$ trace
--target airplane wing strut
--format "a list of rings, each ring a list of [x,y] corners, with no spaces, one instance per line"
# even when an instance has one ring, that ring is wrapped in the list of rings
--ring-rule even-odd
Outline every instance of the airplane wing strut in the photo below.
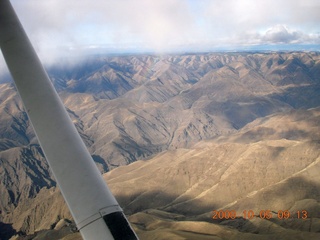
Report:
[[[22,26],[9,0],[0,0],[0,46],[8,67],[32,124],[43,151],[60,189],[84,240],[100,240],[104,239],[113,240],[134,240],[138,238],[132,229],[122,210],[106,184],[68,114],[63,104],[53,86]]]

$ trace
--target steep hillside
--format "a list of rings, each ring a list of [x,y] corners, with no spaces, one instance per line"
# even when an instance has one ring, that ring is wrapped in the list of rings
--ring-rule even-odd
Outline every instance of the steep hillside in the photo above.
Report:
[[[307,171],[308,166],[316,166],[319,135],[320,77],[320,56],[318,52],[295,53],[214,53],[171,55],[94,56],[72,65],[63,62],[48,69],[50,76],[79,132],[102,173],[130,163],[128,167],[117,169],[107,174],[110,184],[127,213],[134,214],[150,208],[180,215],[191,221],[208,219],[205,212],[228,205],[241,210],[246,201],[245,196],[256,196],[262,204],[261,196],[266,196],[268,187],[277,188],[294,186],[305,178],[298,171]],[[55,184],[13,83],[0,79],[0,192],[2,197],[0,203],[0,222],[9,232],[20,231],[28,233],[49,227],[61,218],[70,218],[69,214],[59,208],[59,214],[49,212],[54,211],[50,204],[42,206],[43,199],[37,196],[39,191],[52,197],[49,202],[61,205],[58,190],[52,190]],[[284,206],[290,208],[308,198],[319,201],[316,196],[310,195],[311,187],[304,196],[288,198]],[[313,182],[318,183],[318,179],[306,180],[305,190]],[[39,218],[48,211],[48,218],[40,223]],[[161,193],[155,190],[160,183],[167,184],[159,187]],[[269,205],[275,212],[278,205]],[[132,188],[132,185],[140,185],[141,189]],[[217,192],[224,196],[220,200],[217,196]],[[132,173],[138,176],[129,180]],[[120,181],[127,184],[119,187]],[[34,203],[33,207],[26,207]]]
[[[284,54],[275,53],[271,54],[213,54],[169,56],[139,56],[105,59],[107,67],[99,68],[98,75],[107,74],[106,69],[113,68],[119,72],[116,82],[121,82],[124,74],[130,75],[128,82],[131,86],[136,86],[131,90],[117,92],[118,98],[110,100],[99,97],[105,92],[104,86],[96,86],[95,95],[89,88],[70,95],[68,86],[61,94],[67,107],[76,114],[84,132],[92,142],[90,149],[92,153],[104,159],[110,169],[114,167],[132,162],[138,159],[145,158],[163,150],[191,146],[200,140],[209,139],[216,136],[235,131],[257,118],[278,112],[290,111],[290,109],[315,107],[319,106],[319,79],[317,74],[320,67],[318,54],[304,53]],[[110,84],[109,90],[116,91],[118,87]],[[90,79],[92,75],[88,74],[84,79]],[[281,79],[288,79],[280,84]]]
[[[103,175],[105,179],[135,228],[141,239],[318,239],[320,230],[320,194],[319,187],[320,153],[319,149],[320,129],[320,108],[295,112],[276,114],[267,118],[258,119],[254,124],[248,125],[242,130],[223,138],[200,142],[190,149],[178,149],[161,153],[149,160],[142,160],[113,170]],[[56,189],[47,190],[43,189],[35,199],[29,202],[29,207],[23,204],[13,212],[18,220],[13,226],[31,233],[35,229],[48,228],[62,218],[68,218],[68,211],[64,211],[65,207],[62,197]],[[234,210],[237,214],[235,219],[213,219],[213,210],[229,211]],[[248,135],[260,129],[267,129],[261,137],[248,140]],[[46,218],[41,221],[37,220],[27,221],[33,213],[37,217],[41,208]],[[291,215],[290,219],[280,219],[282,212],[288,210]],[[253,211],[254,215],[250,220],[244,212]],[[267,210],[272,216],[269,220],[264,217]],[[302,218],[302,211],[306,211],[306,219]],[[53,234],[59,232],[52,230],[45,232]],[[80,239],[76,233],[74,239]],[[30,228],[26,230],[27,222]],[[304,134],[290,134],[295,132]]]
[[[209,139],[213,137],[237,130],[257,118],[274,113],[287,111],[291,109],[315,107],[319,106],[319,84],[320,58],[317,53],[307,53],[231,54],[174,55],[160,56],[145,55],[114,57],[93,57],[84,62],[69,67],[60,65],[51,68],[49,72],[55,85],[92,154],[104,164],[101,169],[109,169],[151,156],[164,150],[191,146],[200,140]],[[1,108],[4,117],[0,119],[1,134],[2,150],[12,146],[25,146],[35,140],[20,101],[10,84],[1,84],[3,102]]]

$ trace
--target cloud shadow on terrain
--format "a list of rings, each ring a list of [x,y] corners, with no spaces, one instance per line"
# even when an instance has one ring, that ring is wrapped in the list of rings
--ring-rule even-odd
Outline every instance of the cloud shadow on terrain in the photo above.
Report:
[[[186,204],[184,209],[177,209],[170,207],[172,201],[178,197],[178,195],[172,195],[159,191],[154,190],[149,192],[138,192],[134,195],[129,196],[123,195],[117,195],[116,198],[124,210],[126,214],[133,215],[142,212],[154,216],[160,220],[167,221],[201,221],[228,227],[240,232],[255,234],[276,234],[281,228],[281,232],[289,230],[318,233],[320,229],[317,222],[320,217],[320,184],[309,180],[302,176],[297,177],[293,177],[280,183],[267,187],[259,192],[253,197],[246,196],[241,199],[237,199],[237,203],[228,208],[223,208],[223,210],[237,210],[237,218],[233,220],[229,219],[212,219],[212,210],[219,210],[221,206],[214,205],[214,199],[211,203],[205,203],[190,197],[184,201]],[[289,209],[292,211],[292,218],[286,220],[278,218],[277,212],[281,210],[284,211]],[[273,215],[270,220],[264,219],[259,216],[260,210],[271,210]],[[308,210],[308,219],[298,219],[297,215],[293,213],[299,210]],[[243,215],[243,210],[253,210],[256,216],[251,220],[245,219]],[[148,226],[137,222],[132,222],[142,230],[149,231]],[[161,211],[158,215],[153,213],[153,209]],[[294,209],[298,207],[300,202],[301,209]],[[270,225],[270,229],[266,227]],[[230,204],[226,202],[225,205]]]
[[[241,228],[236,222],[230,220],[222,221],[221,224],[236,228],[242,232],[246,232],[259,233],[263,234],[268,233],[264,227],[267,223],[272,227],[270,224],[271,222],[279,226],[283,231],[288,230],[292,230],[306,232],[320,233],[320,227],[318,223],[320,219],[320,183],[309,180],[302,176],[296,176],[277,184],[270,186],[259,192],[253,197],[246,197],[230,207],[236,209],[253,209],[256,214],[254,215],[264,221],[265,221],[264,225],[260,224],[247,225],[243,224]],[[262,210],[270,210],[272,213],[272,218],[269,220],[260,218],[258,213]],[[279,216],[277,211],[286,211],[287,209],[290,213],[289,219],[281,218],[281,213]],[[302,216],[302,211],[307,211],[306,220]],[[277,230],[274,226],[270,230]]]
[[[215,204],[213,198],[211,202],[203,202],[197,199],[190,197],[184,198],[184,208],[174,208],[173,202],[180,194],[166,194],[162,189],[143,192],[138,190],[133,194],[127,196],[124,192],[115,196],[120,205],[128,216],[133,226],[144,234],[150,234],[154,231],[160,236],[167,233],[181,235],[188,233],[201,235],[206,234],[209,236],[221,235],[220,239],[228,239],[228,236],[223,236],[228,232],[234,236],[241,238],[242,234],[250,234],[251,239],[265,239],[260,236],[269,237],[275,239],[282,239],[283,234],[289,234],[287,240],[294,232],[297,236],[290,239],[303,239],[298,236],[299,234],[316,234],[320,233],[320,228],[317,224],[320,217],[320,206],[319,202],[320,198],[320,184],[309,180],[302,176],[298,176],[265,188],[254,195],[249,197],[244,195],[242,199],[237,199],[237,203],[222,210],[237,210],[237,218],[233,220],[229,219],[222,219],[212,220],[212,210],[218,210],[222,207]],[[282,210],[292,209],[295,210],[309,210],[311,219],[304,220],[298,219],[280,220],[276,218],[275,212]],[[19,234],[17,230],[13,229],[11,224],[4,224],[0,223],[0,229],[6,226],[6,233],[9,238],[0,238],[2,240],[8,239],[15,234]],[[273,212],[273,218],[269,220],[259,219],[259,211],[269,209]],[[255,212],[255,216],[251,221],[244,218],[240,209],[244,209],[248,211],[251,209]],[[45,236],[43,232],[38,233],[42,235]],[[230,204],[227,201],[224,205]],[[205,228],[202,223],[206,223]],[[312,240],[317,238],[310,237]],[[56,219],[55,215],[52,216]]]
[[[289,87],[284,90],[281,94],[277,93],[272,94],[267,96],[268,97],[279,100],[288,104],[294,108],[295,109],[303,108],[306,109],[318,107],[320,106],[320,83],[314,83],[316,84],[312,84],[305,86],[299,86]]]

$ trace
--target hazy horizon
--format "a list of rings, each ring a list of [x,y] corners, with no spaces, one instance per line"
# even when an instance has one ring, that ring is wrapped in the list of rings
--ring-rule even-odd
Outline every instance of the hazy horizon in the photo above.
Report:
[[[82,54],[81,50],[96,49],[106,49],[110,52],[124,53],[129,52],[153,52],[157,53],[183,51],[198,52],[196,51],[269,50],[320,50],[320,31],[319,24],[320,1],[312,0],[275,0],[263,1],[245,0],[241,1],[231,0],[222,1],[210,0],[165,0],[159,1],[137,0],[98,0],[93,3],[88,0],[67,1],[57,0],[38,1],[34,0],[11,0],[17,14],[42,61],[51,63],[62,56],[72,53],[76,50],[78,55]]]

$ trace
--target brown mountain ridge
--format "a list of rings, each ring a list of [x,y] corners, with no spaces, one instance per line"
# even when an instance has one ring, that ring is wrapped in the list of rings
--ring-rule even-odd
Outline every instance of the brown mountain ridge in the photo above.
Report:
[[[151,238],[152,233],[162,239],[198,239],[215,236],[219,239],[266,239],[281,232],[292,239],[311,239],[318,236],[319,180],[314,173],[318,167],[319,153],[319,90],[320,58],[317,52],[295,52],[291,53],[216,53],[169,55],[95,56],[71,66],[60,64],[49,68],[49,74],[87,146],[102,173],[112,170],[104,176],[143,240]],[[20,232],[29,234],[42,229],[49,229],[61,218],[71,219],[59,194],[21,103],[12,84],[4,81],[0,85],[0,163],[1,221],[9,233]],[[274,211],[290,209],[297,211],[305,205],[312,213],[310,220],[293,219],[291,223],[280,222],[275,217],[267,221],[256,217],[251,222],[241,219],[215,222],[210,217],[213,209],[235,209],[238,213],[251,209],[257,212],[266,208]],[[223,233],[230,231],[229,238]],[[133,163],[125,167],[116,167]]]
[[[181,148],[160,153],[151,159],[138,161],[127,166],[123,166],[104,174],[105,179],[139,235],[141,239],[307,239],[318,239],[320,234],[319,175],[320,162],[319,139],[320,108],[307,110],[300,110],[299,115],[295,112],[275,114],[262,123],[254,123],[238,132],[212,140],[200,142],[189,149]],[[19,219],[12,225],[17,228],[31,233],[51,226],[62,218],[71,219],[59,191],[55,188],[51,189],[42,189],[36,197],[20,205],[14,210],[13,219]],[[233,210],[237,212],[237,218],[233,220],[228,219],[212,220],[212,212],[214,210]],[[260,139],[255,138],[249,142],[247,135],[258,128],[268,128],[274,130],[264,132]],[[278,218],[278,211],[290,211],[292,218],[285,220]],[[260,211],[269,211],[273,214],[271,219],[260,218]],[[243,217],[243,211],[254,211],[255,216],[249,220]],[[60,232],[56,230],[37,233],[39,238]],[[298,218],[296,212],[307,211],[308,215],[306,219]],[[80,239],[78,233],[67,236]],[[293,132],[305,134],[286,135]],[[276,123],[276,127],[270,128],[271,123]],[[263,121],[264,117],[256,121]],[[301,114],[306,117],[302,119]]]

